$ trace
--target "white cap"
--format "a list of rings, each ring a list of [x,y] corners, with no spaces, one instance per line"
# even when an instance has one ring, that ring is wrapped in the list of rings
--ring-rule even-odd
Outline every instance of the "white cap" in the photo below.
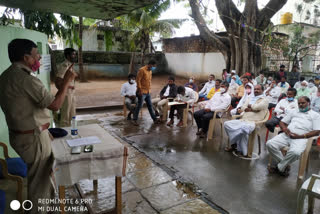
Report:
[[[233,70],[230,72],[236,74],[236,70]]]
[[[305,80],[301,82],[305,84],[307,85],[305,86],[308,86],[308,82]]]

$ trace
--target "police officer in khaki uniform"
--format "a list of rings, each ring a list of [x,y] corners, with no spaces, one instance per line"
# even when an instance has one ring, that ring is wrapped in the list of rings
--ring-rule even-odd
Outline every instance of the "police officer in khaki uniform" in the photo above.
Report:
[[[72,117],[76,115],[75,104],[76,106],[75,91],[75,81],[72,81],[69,86],[66,98],[60,110],[60,117],[59,126],[62,127],[66,127],[71,125],[71,123]],[[64,51],[65,59],[66,57],[65,61],[58,66],[58,70],[56,74],[56,79],[55,84],[58,90],[61,88],[64,76],[65,75],[67,70],[70,66],[70,65],[76,61],[76,51],[72,48],[66,48]],[[72,68],[71,70],[73,72],[74,72]]]
[[[53,187],[50,180],[50,176],[52,169],[53,157],[51,149],[51,141],[47,128],[49,127],[51,119],[49,110],[57,111],[61,106],[65,98],[70,82],[74,80],[76,74],[68,70],[64,77],[61,89],[57,92],[56,96],[51,95],[39,79],[31,74],[35,71],[39,69],[40,65],[39,61],[40,57],[35,43],[26,39],[13,39],[8,46],[8,53],[12,65],[0,75],[0,106],[4,113],[9,131],[10,145],[20,156],[24,160],[28,167],[28,199],[32,201],[33,207],[30,213],[40,213],[37,208],[37,199],[53,198],[54,194]]]

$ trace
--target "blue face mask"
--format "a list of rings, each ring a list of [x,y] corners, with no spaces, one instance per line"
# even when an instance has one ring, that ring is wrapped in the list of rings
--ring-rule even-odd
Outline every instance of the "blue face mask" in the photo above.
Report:
[[[299,111],[302,112],[307,112],[309,110],[309,106],[307,106],[307,107],[303,109],[301,108],[299,108]]]
[[[293,101],[295,99],[292,97],[289,98],[288,96],[287,100],[289,101]]]
[[[156,67],[151,67],[151,71],[155,71],[156,69]]]

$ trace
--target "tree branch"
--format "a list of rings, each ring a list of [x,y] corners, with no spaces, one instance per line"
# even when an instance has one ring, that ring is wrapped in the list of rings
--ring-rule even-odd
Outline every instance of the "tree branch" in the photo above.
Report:
[[[260,29],[263,30],[270,24],[270,19],[286,4],[288,0],[270,0],[266,6],[261,10],[259,12],[257,17],[259,17],[257,22]]]
[[[216,6],[218,10],[219,15],[227,30],[227,31],[231,32],[232,30],[237,28],[237,24],[232,20],[235,20],[240,21],[242,15],[241,13],[233,2],[234,1],[224,0],[216,0]]]
[[[192,15],[191,15],[195,22],[199,30],[200,34],[201,37],[208,43],[213,44],[217,48],[225,55],[227,55],[228,49],[229,49],[227,45],[222,41],[224,39],[221,37],[217,36],[214,32],[210,31],[210,30],[206,24],[206,23],[200,11],[198,1],[196,0],[189,0],[190,6],[192,11]],[[215,43],[211,42],[214,41]]]

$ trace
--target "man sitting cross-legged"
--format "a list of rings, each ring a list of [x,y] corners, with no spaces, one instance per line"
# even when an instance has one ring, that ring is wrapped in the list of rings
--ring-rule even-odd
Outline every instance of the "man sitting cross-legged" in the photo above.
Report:
[[[175,79],[173,76],[169,76],[168,79],[168,83],[163,88],[160,92],[160,96],[161,97],[152,99],[153,108],[154,108],[156,116],[160,116],[161,121],[165,121],[167,120],[166,116],[163,118],[164,115],[167,115],[168,107],[167,105],[169,101],[168,99],[172,98],[173,100],[177,95],[177,87],[175,84]]]
[[[226,148],[225,151],[230,151],[237,150],[238,156],[247,156],[248,148],[247,149],[249,135],[255,128],[255,121],[260,121],[264,119],[267,113],[268,109],[268,100],[264,97],[263,92],[263,85],[256,85],[254,88],[254,94],[255,96],[247,100],[243,106],[237,111],[242,116],[240,120],[232,120],[224,122],[224,127],[227,134],[230,140],[231,148]]]
[[[307,138],[320,135],[320,114],[319,114],[310,109],[310,100],[307,96],[303,96],[298,99],[299,112],[298,110],[291,112],[282,119],[280,123],[280,127],[282,130],[284,132],[276,136],[267,142],[266,146],[271,156],[278,162],[276,166],[267,168],[270,173],[277,173],[283,176],[288,176],[290,168],[289,164],[299,159],[301,153],[305,150],[307,142]],[[288,146],[289,149],[284,157],[282,153],[281,149]]]
[[[225,81],[221,83],[220,88],[220,92],[216,92],[212,98],[208,101],[204,109],[202,109],[194,113],[194,117],[196,121],[198,127],[198,131],[196,134],[200,136],[200,138],[205,138],[207,133],[210,120],[212,119],[214,115],[214,111],[219,110],[223,110],[227,108],[230,105],[231,101],[231,96],[227,93],[229,85],[228,82]],[[216,116],[220,117],[222,115],[220,114]]]

